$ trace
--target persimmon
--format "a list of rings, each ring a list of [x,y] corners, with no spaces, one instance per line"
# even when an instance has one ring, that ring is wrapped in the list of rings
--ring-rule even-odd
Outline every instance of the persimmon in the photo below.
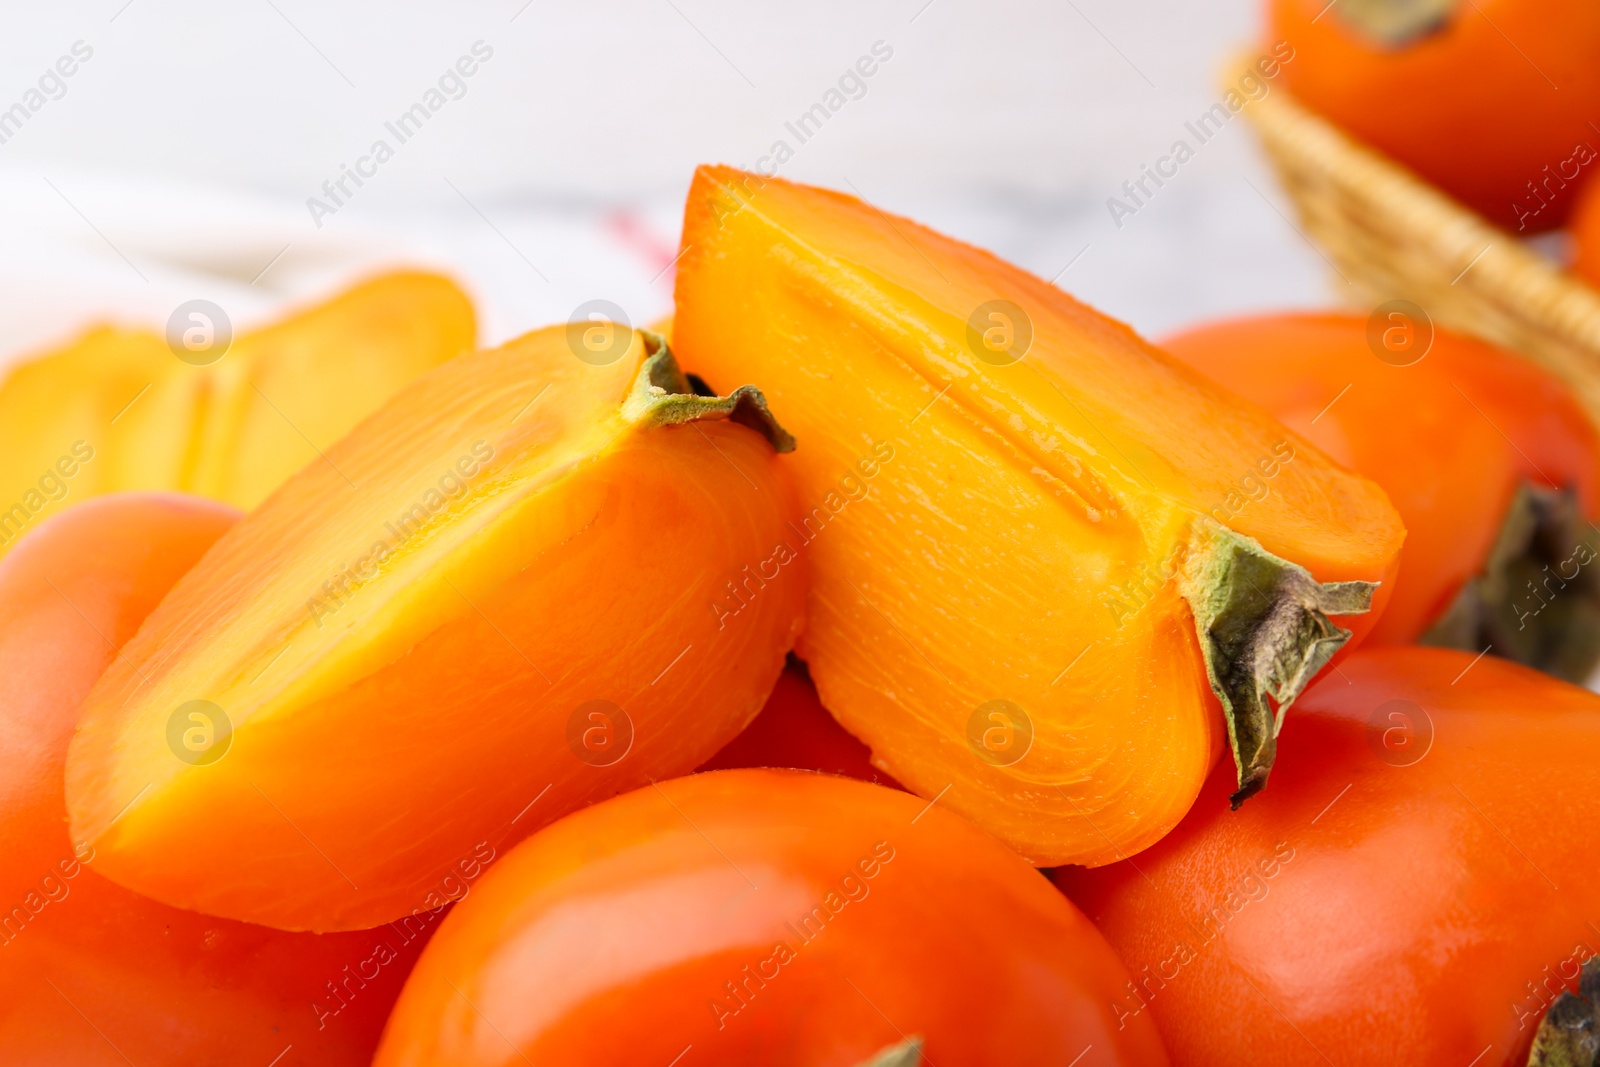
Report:
[[[1281,67],[1289,91],[1317,112],[1502,226],[1524,234],[1562,226],[1580,188],[1588,182],[1600,158],[1600,135],[1591,125],[1600,111],[1600,8],[1588,0],[1338,0],[1268,0],[1269,38],[1290,44],[1294,56]]]
[[[1216,772],[1190,814],[1170,836],[1135,859],[1091,871],[1063,868],[1054,877],[1112,941],[1135,976],[1118,999],[1125,1022],[1154,1017],[1176,1062],[1199,1067],[1239,1063],[1520,1067],[1548,1005],[1577,981],[1580,966],[1600,949],[1600,888],[1592,877],[1600,836],[1600,696],[1508,662],[1440,648],[1363,648],[1301,696],[1279,752],[1281,781],[1237,812],[1228,810],[1229,777]]]
[[[821,702],[803,664],[792,657],[758,716],[736,737],[699,769],[704,771],[748,767],[772,767],[821,771],[890,786],[898,786],[891,777],[871,764],[871,751],[837,723]]]
[[[174,588],[85,700],[65,779],[75,843],[96,849],[98,870],[129,887],[179,907],[290,929],[357,929],[438,907],[466,867],[576,807],[699,765],[757,715],[802,622],[806,562],[783,546],[794,495],[774,452],[793,445],[752,386],[718,399],[692,394],[661,339],[607,323],[536,331],[495,351],[457,359],[418,379],[240,522]]]
[[[143,898],[99,876],[94,852],[74,848],[66,829],[61,776],[80,700],[161,597],[239,517],[231,507],[176,494],[112,494],[75,507],[40,524],[0,565],[0,859],[0,1059],[9,1067],[138,1067],[366,1065],[389,1009],[433,922],[411,931],[389,930],[325,935],[293,934],[186,912]]]
[[[1367,640],[1375,644],[1431,643],[1506,656],[1573,681],[1586,679],[1600,657],[1600,566],[1594,566],[1599,515],[1600,437],[1569,390],[1555,377],[1516,355],[1430,324],[1398,305],[1372,318],[1334,313],[1290,313],[1235,319],[1196,328],[1162,342],[1171,354],[1265,408],[1324,451],[1382,486],[1403,518],[1408,536],[1391,599]],[[1258,478],[1240,491],[1244,499],[1275,492],[1272,479]]]
[[[1593,287],[1600,289],[1600,183],[1594,183],[1581,198],[1571,226],[1575,250],[1574,270]]]
[[[792,532],[812,561],[808,629],[798,644],[824,704],[898,781],[951,807],[1042,865],[1109,862],[1151,844],[1182,818],[1220,752],[1224,727],[1234,750],[1241,799],[1265,784],[1280,716],[1304,684],[1381,609],[1404,531],[1379,487],[1346,471],[1258,408],[1232,397],[1114,322],[1022,270],[851,197],[722,168],[701,168],[689,195],[672,333],[686,365],[713,383],[758,379],[805,445],[788,458],[806,511]],[[1271,469],[1277,493],[1246,508],[1226,506],[1240,482]]]
[[[656,784],[575,813],[513,849],[443,924],[413,973],[389,1022],[373,1067],[507,1067],[524,1063],[729,1065],[780,1064],[795,1067],[862,1067],[882,1050],[920,1046],[930,1064],[962,1065],[1166,1064],[1149,1016],[1118,1028],[1112,1008],[1129,975],[1088,921],[1013,852],[942,807],[899,791],[831,775],[789,770],[744,769],[705,773]]]
[[[214,309],[193,312],[207,346],[192,352],[146,330],[103,326],[90,330],[65,347],[9,369],[0,385],[0,554],[25,531],[72,501],[123,490],[170,490],[201,494],[248,510],[417,375],[475,347],[475,317],[469,300],[452,282],[434,275],[402,272],[379,277],[277,323],[229,340]]]

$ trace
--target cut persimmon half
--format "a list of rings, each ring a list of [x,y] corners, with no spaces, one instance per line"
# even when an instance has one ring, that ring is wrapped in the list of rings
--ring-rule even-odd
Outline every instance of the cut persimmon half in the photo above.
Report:
[[[799,647],[825,704],[897,780],[971,818],[1040,865],[1107,863],[1154,843],[1186,813],[1228,735],[1237,763],[1239,801],[1266,784],[1284,712],[1306,683],[1375,618],[1404,536],[1399,518],[1379,486],[1343,469],[1261,410],[1199,377],[1122,326],[1022,270],[851,197],[714,166],[698,171],[687,205],[672,338],[685,366],[715,383],[758,379],[805,445],[790,458],[805,512],[791,533],[811,557],[810,624]],[[1235,508],[1231,495],[1243,479],[1267,478],[1270,494]]]
[[[753,387],[712,398],[693,394],[661,338],[606,324],[601,359],[558,326],[447,364],[412,384],[232,529],[158,607],[87,698],[66,771],[74,841],[95,848],[99,872],[158,901],[288,929],[357,929],[429,910],[454,898],[462,864],[499,850],[576,807],[700,765],[756,716],[802,623],[805,560],[780,548],[795,501],[774,449],[793,446]],[[732,582],[747,590],[735,609],[722,602]]]
[[[9,1067],[267,1067],[367,1067],[401,984],[442,915],[431,912],[401,928],[322,935],[279,931],[182,911],[138,895],[99,876],[93,851],[73,848],[68,836],[61,778],[79,706],[100,674],[168,590],[240,516],[235,508],[173,493],[119,493],[96,498],[44,522],[0,563],[0,907],[0,1062]]]
[[[436,275],[404,270],[370,279],[324,302],[233,338],[223,310],[214,305],[188,312],[193,321],[175,343],[147,330],[108,326],[94,327],[59,349],[15,365],[0,380],[0,554],[30,529],[72,503],[102,494],[130,490],[174,490],[205,496],[248,510],[417,376],[476,347],[476,321],[470,300],[452,281]]]
[[[1417,305],[1392,300],[1370,316],[1319,312],[1253,316],[1200,325],[1163,341],[1167,350],[1196,370],[1261,405],[1352,469],[1383,485],[1408,527],[1407,542],[1386,611],[1368,639],[1369,645],[1426,644],[1502,656],[1580,684],[1600,665],[1600,575],[1594,565],[1600,540],[1600,435],[1573,393],[1555,376],[1512,352],[1433,325]]]

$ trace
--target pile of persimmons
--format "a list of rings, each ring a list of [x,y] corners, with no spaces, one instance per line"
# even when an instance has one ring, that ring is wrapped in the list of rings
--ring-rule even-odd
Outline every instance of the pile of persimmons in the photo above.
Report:
[[[1564,384],[1515,354],[1433,327],[1419,311],[1289,314],[1212,324],[1154,344],[1019,268],[848,196],[722,167],[701,168],[688,195],[672,320],[646,331],[587,316],[478,352],[472,305],[444,278],[396,272],[225,345],[106,327],[12,369],[0,388],[0,1057],[4,1065],[773,1065],[1413,1064],[1595,1064],[1600,1034],[1600,697],[1578,686],[1600,661],[1600,433]],[[1518,214],[1521,186],[1600,139],[1600,10],[1567,2],[1277,2],[1274,30],[1294,45],[1280,86],[1504,224],[1557,224],[1586,170]]]

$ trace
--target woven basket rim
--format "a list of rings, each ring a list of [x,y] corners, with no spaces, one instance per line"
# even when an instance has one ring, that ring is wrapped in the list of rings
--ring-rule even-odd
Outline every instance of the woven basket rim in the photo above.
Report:
[[[1241,107],[1295,206],[1304,235],[1354,289],[1379,302],[1400,297],[1417,302],[1440,326],[1479,337],[1531,360],[1567,381],[1600,427],[1600,291],[1551,262],[1511,233],[1496,226],[1383,153],[1352,136],[1296,99],[1277,78],[1266,78],[1267,92]],[[1242,54],[1225,68],[1232,90],[1246,69],[1259,75],[1255,54]]]

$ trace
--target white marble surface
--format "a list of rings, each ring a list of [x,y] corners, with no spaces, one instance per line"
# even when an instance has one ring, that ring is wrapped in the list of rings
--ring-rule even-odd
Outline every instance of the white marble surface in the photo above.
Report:
[[[1239,121],[1212,140],[1138,213],[1115,226],[1105,201],[1184,134],[1183,124],[1213,103],[1224,60],[1255,39],[1258,0],[997,0],[737,4],[730,0],[643,0],[582,4],[543,0],[437,5],[250,0],[229,6],[172,0],[113,0],[11,10],[0,43],[0,110],[24,99],[43,71],[80,41],[94,52],[0,148],[0,360],[31,350],[100,317],[159,322],[180,300],[207,295],[246,324],[384,261],[434,262],[459,274],[480,296],[488,342],[566,317],[580,301],[605,296],[644,322],[670,305],[670,275],[657,276],[676,239],[680,200],[696,161],[753,164],[781,138],[795,150],[782,175],[848,190],[1009,257],[1149,334],[1236,311],[1327,302],[1328,269],[1279,212],[1289,210]],[[384,129],[478,41],[493,54],[341,209],[315,225],[305,202],[386,134]],[[786,128],[877,43],[894,52],[803,145]]]

